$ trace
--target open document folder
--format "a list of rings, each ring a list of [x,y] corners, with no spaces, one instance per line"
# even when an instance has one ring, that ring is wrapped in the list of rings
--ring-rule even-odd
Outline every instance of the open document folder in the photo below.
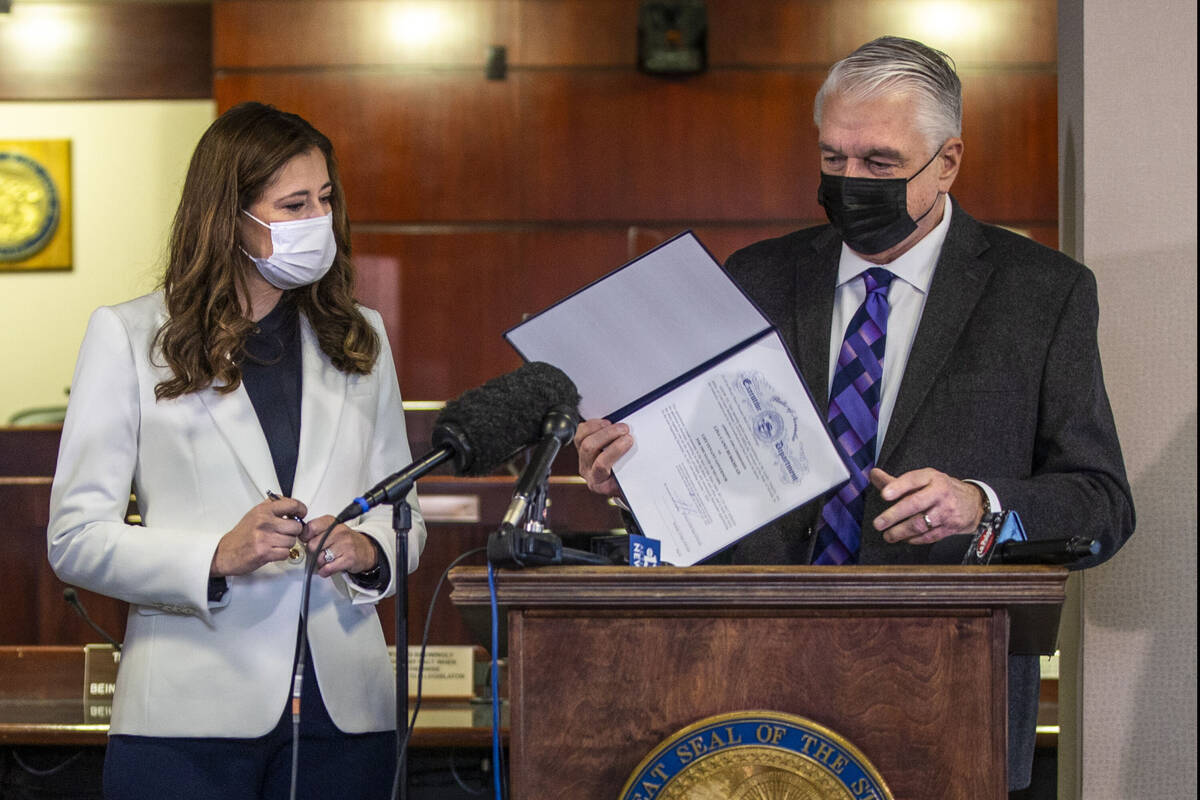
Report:
[[[564,371],[580,390],[582,416],[628,423],[636,443],[616,465],[613,472],[644,535],[661,540],[663,561],[689,566],[723,549],[763,525],[849,479],[849,473],[778,333],[691,232],[684,232],[506,332],[505,337],[526,360],[546,361]]]

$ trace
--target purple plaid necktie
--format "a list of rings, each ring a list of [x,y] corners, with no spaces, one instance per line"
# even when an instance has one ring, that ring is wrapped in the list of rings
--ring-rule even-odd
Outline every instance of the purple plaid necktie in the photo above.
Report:
[[[889,309],[887,294],[894,275],[884,268],[871,268],[861,274],[866,286],[866,298],[849,323],[839,354],[831,388],[827,421],[837,444],[851,466],[851,478],[824,506],[814,552],[813,564],[845,564],[858,562],[864,501],[863,494],[869,483],[868,475],[874,464],[881,391],[880,387]]]

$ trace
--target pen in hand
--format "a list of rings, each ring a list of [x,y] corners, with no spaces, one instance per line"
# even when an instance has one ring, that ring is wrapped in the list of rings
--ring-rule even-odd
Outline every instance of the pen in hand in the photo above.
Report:
[[[292,546],[289,551],[289,562],[294,563],[299,563],[304,560],[305,550],[301,542],[298,539]],[[272,501],[282,499],[282,497],[271,490],[267,490],[265,494],[268,499]],[[303,523],[303,520],[298,518],[293,515],[282,515],[283,518],[292,519],[296,519]]]

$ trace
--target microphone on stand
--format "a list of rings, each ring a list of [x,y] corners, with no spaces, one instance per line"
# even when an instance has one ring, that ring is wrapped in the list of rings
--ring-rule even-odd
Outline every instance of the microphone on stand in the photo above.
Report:
[[[1069,564],[1086,557],[1097,555],[1100,551],[1100,544],[1097,540],[1080,536],[1074,536],[1063,538],[1020,542],[1015,540],[1000,544],[997,559],[1002,564]]]
[[[338,516],[334,524],[344,523],[383,503],[393,503],[406,495],[417,479],[443,463],[452,460],[455,474],[474,476],[489,474],[525,447],[538,441],[548,409],[562,407],[574,409],[580,398],[574,383],[559,369],[543,362],[530,362],[511,372],[493,379],[448,403],[436,419],[432,436],[434,449],[409,465],[384,479],[352,502]]]
[[[1094,539],[1078,536],[1051,539],[1029,540],[1018,514],[1011,510],[985,515],[969,544],[962,565],[1009,564],[1027,564],[1066,565],[1086,557],[1097,555],[1100,550],[1100,543]]]
[[[607,565],[612,562],[606,557],[588,552],[563,547],[560,537],[545,529],[542,513],[546,491],[546,484],[553,461],[563,445],[573,438],[579,419],[575,406],[560,405],[550,409],[542,420],[541,437],[516,485],[513,498],[503,518],[499,529],[490,535],[487,544],[487,559],[495,565],[515,567],[562,564],[584,564]]]
[[[392,504],[398,566],[396,573],[395,639],[397,656],[396,685],[397,752],[394,788],[400,798],[406,797],[408,740],[405,730],[408,715],[407,624],[407,534],[411,527],[411,509],[405,499],[417,480],[445,461],[453,461],[455,474],[472,476],[490,473],[522,449],[539,440],[547,410],[561,406],[574,409],[580,397],[574,384],[561,370],[542,362],[531,362],[507,374],[499,376],[447,403],[435,422],[432,438],[434,449],[357,497],[337,516],[334,525],[347,522],[381,504]]]
[[[63,593],[64,600],[70,604],[74,609],[89,626],[98,633],[119,652],[122,650],[122,645],[113,637],[92,620],[84,608],[75,589],[71,587],[67,587]]]
[[[577,409],[559,404],[548,411],[542,420],[540,440],[534,449],[514,489],[514,496],[502,520],[502,527],[514,529],[521,524],[530,506],[534,504],[537,495],[547,480],[553,462],[562,446],[572,439],[579,421]]]

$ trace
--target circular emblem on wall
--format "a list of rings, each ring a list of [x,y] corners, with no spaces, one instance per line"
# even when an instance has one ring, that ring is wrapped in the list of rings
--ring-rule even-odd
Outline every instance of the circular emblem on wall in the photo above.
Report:
[[[58,225],[61,205],[58,191],[48,172],[35,160],[21,153],[0,151],[0,261],[16,262],[24,260],[44,249],[53,236]]]
[[[618,800],[894,800],[878,771],[854,745],[832,730],[799,716],[768,711],[743,711],[709,717],[676,732],[653,749],[631,774]]]

